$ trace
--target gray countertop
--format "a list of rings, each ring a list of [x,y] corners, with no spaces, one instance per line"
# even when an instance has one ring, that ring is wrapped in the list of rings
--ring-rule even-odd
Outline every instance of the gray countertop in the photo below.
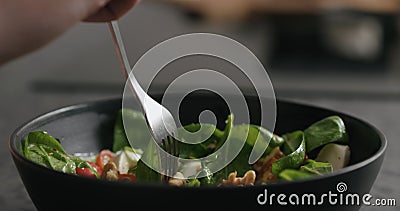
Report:
[[[12,161],[8,148],[9,135],[20,125],[41,114],[63,106],[88,101],[112,97],[121,96],[124,81],[117,62],[109,33],[106,24],[83,23],[76,26],[56,41],[33,53],[0,67],[0,168],[1,173],[0,204],[1,210],[35,210]],[[278,97],[334,109],[357,116],[373,124],[385,134],[388,140],[387,152],[381,171],[370,193],[376,198],[395,198],[399,204],[400,196],[400,169],[398,163],[400,159],[400,129],[400,70],[395,66],[389,71],[352,74],[351,72],[329,73],[323,71],[310,73],[281,72],[276,70],[270,75]],[[179,34],[196,31],[204,31],[228,34],[243,42],[260,57],[266,52],[258,47],[264,39],[256,33],[243,33],[228,26],[226,28],[198,25],[194,27],[180,17],[179,13],[173,13],[169,6],[148,2],[140,5],[125,18],[121,20],[130,58],[132,63],[147,50],[159,42]],[[383,210],[396,210],[395,207],[362,207],[362,211]],[[143,20],[151,17],[153,23],[144,23]]]

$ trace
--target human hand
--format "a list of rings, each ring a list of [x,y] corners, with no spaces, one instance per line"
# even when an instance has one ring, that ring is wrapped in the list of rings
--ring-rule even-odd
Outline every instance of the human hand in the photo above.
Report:
[[[98,8],[96,12],[95,13],[90,15],[83,20],[85,22],[105,22],[118,19],[131,9],[131,8],[139,2],[139,0],[112,0],[104,6],[99,9]]]
[[[18,57],[33,51],[45,45],[61,35],[78,22],[106,22],[118,19],[130,10],[139,0],[42,0],[11,0],[0,0],[0,65]]]

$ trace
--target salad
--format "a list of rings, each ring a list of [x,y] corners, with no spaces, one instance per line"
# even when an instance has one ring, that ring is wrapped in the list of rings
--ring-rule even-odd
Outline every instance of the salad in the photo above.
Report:
[[[258,125],[233,125],[234,114],[227,116],[225,128],[219,129],[210,124],[191,123],[180,128],[194,133],[204,126],[213,131],[211,136],[207,140],[195,145],[179,142],[180,153],[179,157],[187,159],[195,159],[204,157],[217,151],[223,144],[229,135],[234,137],[238,134],[247,133],[247,137],[240,152],[230,163],[220,170],[214,173],[211,172],[207,163],[193,162],[189,165],[179,164],[176,174],[165,182],[169,185],[193,187],[208,186],[241,186],[274,183],[281,181],[290,181],[318,176],[331,173],[348,165],[350,160],[350,154],[349,139],[344,122],[339,116],[328,116],[304,128],[283,134],[275,134]],[[136,183],[161,182],[162,175],[146,165],[141,158],[155,156],[150,145],[143,149],[131,148],[126,134],[130,132],[140,134],[144,128],[134,128],[130,131],[125,131],[121,119],[126,118],[132,121],[143,121],[143,116],[138,111],[125,109],[118,112],[114,128],[113,144],[111,149],[103,149],[99,152],[88,152],[71,154],[66,152],[58,139],[45,131],[32,131],[26,136],[21,151],[26,158],[42,166],[69,174],[103,180]],[[269,143],[259,159],[249,165],[249,156],[253,148],[257,148],[256,140],[260,139]]]

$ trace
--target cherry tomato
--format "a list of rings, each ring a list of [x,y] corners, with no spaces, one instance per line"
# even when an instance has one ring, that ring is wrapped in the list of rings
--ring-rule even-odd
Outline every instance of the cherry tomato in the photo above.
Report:
[[[95,174],[93,174],[92,170],[89,168],[76,168],[76,174],[82,176],[88,177],[91,178],[96,178]]]
[[[101,171],[107,163],[114,158],[115,154],[109,150],[105,149],[106,150],[102,150],[98,155],[96,159],[96,164],[100,167]]]
[[[120,181],[125,181],[136,182],[136,176],[132,174],[119,174],[118,177]]]
[[[102,173],[102,169],[95,163],[88,161],[87,161],[97,172],[100,177]]]
[[[91,168],[86,167],[84,168],[76,168],[76,174],[82,176],[93,178],[96,178],[96,176],[94,172],[93,172]],[[102,171],[98,165],[92,162],[88,161],[86,161],[88,164],[92,166],[99,176],[101,175]]]

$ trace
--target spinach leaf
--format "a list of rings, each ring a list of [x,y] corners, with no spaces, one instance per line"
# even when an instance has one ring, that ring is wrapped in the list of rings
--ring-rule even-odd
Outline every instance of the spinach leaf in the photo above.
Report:
[[[191,123],[193,124],[186,125],[180,128],[178,128],[178,134],[183,134],[178,138],[182,141],[179,141],[179,157],[189,159],[194,158],[201,158],[206,156],[210,154],[215,151],[217,146],[220,141],[219,135],[223,132],[219,130],[215,125],[202,123]],[[186,136],[186,133],[179,132],[181,130],[185,130],[194,133],[201,129],[200,128],[206,132],[203,134],[213,134],[209,137],[205,137],[201,134]],[[190,138],[194,138],[200,140],[206,140],[202,142],[197,144],[190,144],[196,142],[190,141],[187,143],[185,143],[185,139],[189,139]]]
[[[142,113],[136,110],[130,109],[120,109],[117,114],[117,115],[114,127],[113,142],[112,151],[117,152],[121,150],[126,146],[131,147],[135,149],[140,149],[144,151],[147,147],[147,143],[142,141],[143,140],[150,140],[151,138],[150,132],[147,126],[146,121]],[[128,137],[132,138],[135,140],[141,140],[139,141],[135,142],[135,146],[131,146],[129,142]],[[134,125],[127,130],[126,131],[124,125]]]
[[[268,146],[272,148],[270,149],[272,149],[278,146],[282,146],[285,141],[283,138],[275,134],[273,134],[272,138]]]
[[[314,174],[306,171],[302,171],[293,169],[286,169],[279,173],[278,178],[283,180],[290,181],[301,179],[309,178],[314,176]]]
[[[237,149],[239,145],[244,141],[240,137],[247,135],[247,137],[240,151],[236,157],[225,167],[219,171],[214,174],[214,179],[216,183],[221,183],[222,179],[226,179],[230,173],[236,171],[239,176],[244,175],[247,171],[252,169],[252,165],[249,162],[249,156],[253,148],[254,143],[256,143],[256,140],[259,136],[259,131],[256,127],[252,127],[249,125],[244,125],[240,125],[232,126],[230,137],[229,144],[226,149],[226,157],[231,157],[227,154],[231,153],[231,149]]]
[[[47,156],[47,152],[42,148],[41,148],[39,143],[48,143],[55,142],[56,145],[59,142],[50,136],[44,131],[33,131],[35,132],[31,132],[26,136],[24,144],[23,152],[24,156],[34,162],[43,166],[51,168],[51,164],[50,164]],[[58,145],[56,148],[60,148]]]
[[[330,116],[318,121],[311,125],[306,129],[304,131],[306,142],[306,148],[308,153],[315,149],[319,147],[328,143],[335,142],[348,142],[348,136],[345,125],[342,119],[338,116]]]
[[[284,134],[282,137],[284,141],[284,143],[282,147],[282,152],[286,155],[287,155],[295,151],[300,144],[303,140],[304,139],[304,135],[303,131],[298,130],[290,133]]]
[[[190,178],[187,180],[187,184],[186,182],[185,186],[190,187],[199,187],[201,186],[201,182],[196,178]]]
[[[220,141],[221,145],[225,142],[227,137],[230,136],[230,145],[226,148],[227,154],[232,150],[229,149],[237,149],[238,145],[243,143],[242,137],[247,137],[238,155],[225,167],[219,171],[214,174],[214,179],[216,183],[220,183],[222,180],[227,178],[229,174],[236,171],[238,176],[244,175],[247,171],[252,169],[252,165],[250,161],[252,152],[256,154],[266,155],[273,150],[271,146],[275,147],[280,146],[285,142],[282,138],[274,134],[261,126],[249,124],[233,125],[233,119],[234,117],[232,113],[227,120],[227,124],[224,130],[223,141]]]
[[[325,173],[331,173],[333,170],[332,166],[330,163],[318,162],[311,159],[306,160],[306,164],[301,166],[299,170],[297,169],[286,169],[279,173],[278,178],[282,179],[283,180],[292,181],[292,180],[308,178],[312,177],[316,175],[321,175]]]
[[[280,147],[284,144],[285,140],[284,141],[283,137],[277,135],[265,129],[264,130],[268,132],[266,133],[271,135],[266,135],[266,137],[270,137],[272,134],[272,138],[271,138],[269,143],[265,151],[262,156],[264,157],[265,156],[271,153],[272,150],[276,147]],[[260,130],[261,134],[263,130]],[[256,145],[255,148],[258,148]]]
[[[286,156],[279,159],[272,164],[272,173],[277,177],[279,173],[285,169],[296,169],[300,167],[303,164],[305,156],[306,150],[306,146],[304,137],[304,133],[300,132],[298,132],[299,139],[301,140],[300,144],[297,146],[296,150]]]
[[[126,136],[124,127],[123,126],[122,109],[118,111],[115,122],[114,129],[113,138],[113,142],[112,151],[115,152],[116,152],[122,149],[123,147],[128,146],[129,146],[129,142]]]
[[[215,183],[215,181],[213,177],[213,174],[208,167],[204,166],[203,166],[201,171],[200,171],[196,177],[200,183],[201,186],[207,186],[214,185]]]
[[[247,128],[244,127],[244,125],[239,127],[233,125],[234,115],[230,114],[227,119],[225,127],[220,137],[221,139],[216,149],[220,149],[221,146],[224,145],[228,137],[230,138],[228,145],[224,148],[224,152],[221,153],[220,159],[227,159],[232,156],[228,153],[230,153],[237,150],[230,150],[235,148],[239,144],[243,141],[237,138],[237,137],[244,133],[247,134],[248,132]],[[247,157],[249,154],[251,149],[249,146],[246,150],[246,143],[243,147],[237,156],[226,166],[214,174],[214,182],[219,183],[225,178],[233,171],[238,171],[238,175],[243,174],[247,171],[247,169],[251,168],[247,161]],[[205,164],[208,166],[212,166],[213,162]],[[246,154],[245,150],[247,152],[247,156],[243,156]]]
[[[306,162],[306,164],[300,167],[300,170],[307,171],[307,172],[319,175],[321,175],[325,173],[329,173],[333,172],[333,168],[331,163],[323,162],[318,162],[314,160],[310,159],[309,158]]]
[[[235,115],[231,114],[229,115],[228,116],[226,121],[226,125],[223,132],[222,137],[221,139],[225,141],[228,137],[232,130],[234,122],[234,116]]]
[[[28,134],[27,137],[25,141],[25,146],[27,146],[30,144],[38,144],[45,145],[61,152],[65,154],[66,153],[61,145],[58,141],[58,140],[53,137],[50,135],[45,131],[33,131]]]
[[[96,170],[86,161],[74,156],[67,154],[58,141],[53,137],[44,131],[35,131],[29,133],[26,138],[23,152],[26,157],[36,163],[52,169],[58,171],[66,173],[75,174],[76,172],[76,168],[90,168],[94,175],[98,178],[99,176]]]
[[[74,161],[66,154],[58,151],[46,145],[39,144],[39,148],[41,148],[45,153],[46,151],[45,156],[50,165],[50,166],[53,170],[60,171],[66,173],[75,174],[76,172],[76,166]]]
[[[266,150],[274,137],[274,134],[266,129],[260,126],[252,125],[250,123],[249,127],[248,136],[246,140],[246,143],[253,147],[252,152],[250,153],[254,153],[253,152],[257,155],[261,155],[260,157],[267,154]],[[249,162],[251,160],[257,160],[254,158],[249,158]],[[253,154],[248,154],[250,156]]]
[[[160,182],[161,180],[161,174],[155,171],[142,161],[144,160],[139,160],[137,164],[136,171],[135,169],[136,174],[137,182],[149,183],[150,182]]]
[[[219,132],[217,131],[216,130],[215,135],[219,141],[216,147],[216,149],[220,149],[220,147],[224,144],[228,137],[232,129],[233,125],[233,120],[234,116],[233,114],[229,114],[225,122],[226,124],[224,130]]]
[[[161,174],[154,170],[146,164],[149,164],[155,168],[159,168],[159,156],[157,151],[156,144],[153,140],[151,140],[148,145],[147,149],[146,149],[137,163],[137,166],[135,170],[136,174],[137,181],[146,183],[149,182],[160,182],[161,180]]]
[[[24,152],[24,156],[30,160],[36,163],[46,167],[51,167],[46,155],[46,152],[41,148],[37,145],[34,144],[30,145],[25,142]]]

